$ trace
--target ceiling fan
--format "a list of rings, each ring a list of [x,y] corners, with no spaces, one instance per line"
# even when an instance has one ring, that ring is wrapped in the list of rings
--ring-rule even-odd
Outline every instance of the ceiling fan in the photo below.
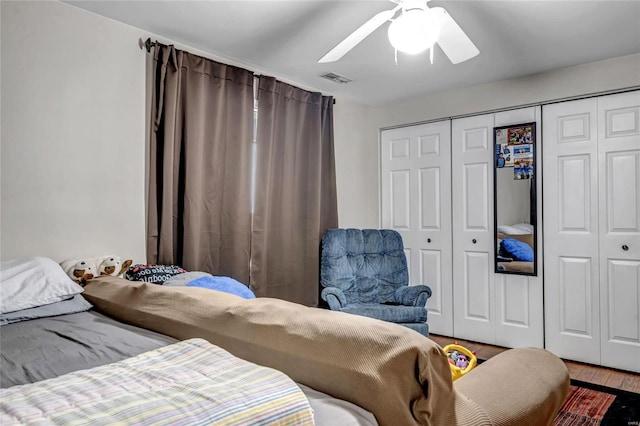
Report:
[[[429,0],[390,0],[397,4],[396,8],[378,13],[348,36],[320,59],[318,63],[334,62],[341,58],[374,31],[387,22],[391,21],[388,31],[389,40],[396,50],[411,54],[416,54],[431,48],[431,57],[433,62],[433,46],[436,42],[453,64],[458,64],[474,57],[479,54],[479,50],[452,17],[441,7],[428,8],[427,4]]]

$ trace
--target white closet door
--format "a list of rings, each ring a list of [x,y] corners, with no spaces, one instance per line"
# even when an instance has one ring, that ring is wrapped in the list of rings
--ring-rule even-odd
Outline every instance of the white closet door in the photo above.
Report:
[[[622,369],[640,372],[640,90],[635,92],[606,96],[598,98],[598,136],[600,231],[600,293],[602,353],[602,364]]]
[[[495,343],[495,298],[493,280],[494,251],[493,214],[493,161],[494,153],[493,140],[494,114],[452,120],[452,168],[453,228],[453,272],[454,304],[454,335],[459,338],[488,343]]]
[[[535,182],[537,200],[536,207],[537,227],[536,231],[537,245],[536,259],[537,263],[537,276],[531,276],[495,273],[494,277],[496,300],[496,344],[501,346],[514,347],[532,346],[537,347],[544,347],[544,329],[543,280],[542,237],[542,203],[540,202],[542,191],[541,180],[542,174],[541,169],[541,107],[537,106],[502,112],[495,114],[495,126],[497,127],[522,123],[536,122],[535,149],[536,163],[536,178]]]
[[[545,347],[562,357],[595,364],[600,364],[599,286],[597,144],[597,100],[595,98],[543,106],[543,208],[545,308]]]
[[[410,284],[428,284],[432,290],[432,295],[427,304],[430,333],[452,336],[453,330],[452,291],[451,195],[450,136],[450,120],[381,131],[381,171],[382,227],[396,230],[402,235],[409,266]]]

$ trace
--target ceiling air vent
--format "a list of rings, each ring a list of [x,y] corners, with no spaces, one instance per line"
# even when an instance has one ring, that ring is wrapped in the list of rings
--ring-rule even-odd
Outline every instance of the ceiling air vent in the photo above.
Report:
[[[352,81],[352,80],[344,76],[331,72],[323,74],[319,77],[322,77],[337,83],[342,84],[348,83]]]

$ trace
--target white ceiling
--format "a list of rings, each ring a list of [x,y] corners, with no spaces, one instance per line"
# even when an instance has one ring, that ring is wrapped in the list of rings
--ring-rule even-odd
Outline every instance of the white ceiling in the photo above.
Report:
[[[399,53],[397,66],[387,36],[388,23],[384,25],[336,63],[318,64],[317,60],[358,27],[380,11],[393,8],[395,4],[386,0],[362,1],[332,0],[237,1],[65,1],[76,6],[184,44],[206,51],[252,70],[273,75],[309,88],[369,105],[379,104],[423,94],[528,75],[563,67],[586,63],[640,52],[640,1],[513,1],[430,1],[429,6],[443,6],[479,48],[481,54],[466,62],[453,66],[441,50],[436,46],[434,65],[429,64],[429,52],[414,56]],[[334,72],[353,79],[351,83],[341,85],[318,77],[325,72]]]

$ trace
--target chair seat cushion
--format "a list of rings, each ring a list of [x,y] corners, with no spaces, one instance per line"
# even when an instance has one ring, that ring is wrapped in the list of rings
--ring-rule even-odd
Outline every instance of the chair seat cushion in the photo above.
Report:
[[[427,321],[427,308],[421,307],[398,305],[372,304],[350,304],[342,308],[342,312],[350,313],[395,323],[422,323]]]

